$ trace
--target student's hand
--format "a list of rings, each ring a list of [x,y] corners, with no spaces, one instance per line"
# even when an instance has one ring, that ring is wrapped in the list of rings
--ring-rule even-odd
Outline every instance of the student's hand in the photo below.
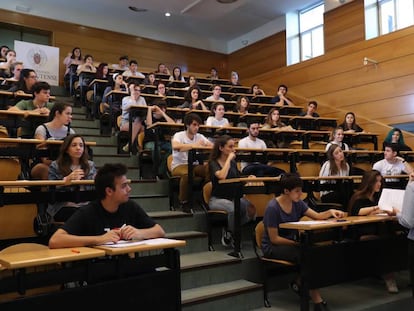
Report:
[[[73,171],[63,179],[66,181],[79,180],[81,180],[84,176],[84,171],[81,169],[77,169]]]
[[[127,240],[142,240],[142,233],[141,235],[139,229],[129,225],[125,226],[125,227],[120,229],[120,234],[122,239]]]
[[[388,216],[395,216],[397,214],[398,210],[394,207],[392,207],[392,211],[386,210],[387,211],[382,211],[380,212],[384,212],[388,214]]]
[[[409,175],[409,179],[410,183],[412,181],[414,181],[414,172],[411,172]]]
[[[230,154],[229,152],[228,158],[230,161],[236,158],[236,156],[235,152],[231,152]]]
[[[40,114],[49,114],[50,110],[48,108],[44,107],[40,108],[38,109],[40,110],[38,110]]]
[[[117,243],[121,238],[120,230],[119,229],[115,229],[107,232],[101,236],[102,240],[99,244],[102,244],[110,242],[115,243]]]
[[[335,218],[343,218],[344,216],[344,212],[339,210],[334,209],[330,209],[331,216]]]

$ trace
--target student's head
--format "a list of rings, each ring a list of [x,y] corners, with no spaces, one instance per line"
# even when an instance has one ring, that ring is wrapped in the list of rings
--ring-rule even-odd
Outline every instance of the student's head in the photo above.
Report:
[[[67,176],[71,171],[71,166],[74,164],[79,164],[84,171],[86,177],[90,170],[88,161],[89,157],[84,139],[81,135],[77,134],[71,134],[66,136],[60,148],[59,156],[56,160],[60,171],[63,176]]]
[[[217,69],[215,67],[211,67],[210,72],[210,76],[215,77],[217,77],[218,73]]]
[[[129,57],[125,55],[121,56],[119,58],[119,64],[122,68],[123,67],[127,66],[129,59]]]
[[[6,53],[6,59],[7,61],[11,61],[14,62],[16,58],[16,54],[15,50],[9,49]]]
[[[337,127],[335,128],[334,128],[331,134],[331,141],[340,142],[342,142],[344,137],[344,131],[342,127]]]
[[[400,145],[404,145],[405,144],[403,134],[400,128],[392,128],[388,133],[385,139],[385,142],[390,143],[395,143]]]
[[[394,143],[385,143],[384,146],[384,159],[388,160],[392,160],[396,158],[399,152],[399,148],[398,144]]]
[[[84,62],[90,64],[94,63],[93,62],[93,56],[90,54],[86,54],[84,57]]]
[[[224,115],[225,111],[224,104],[219,102],[217,102],[212,105],[212,112],[216,117],[217,118],[222,118]]]
[[[317,109],[318,103],[315,101],[310,101],[307,106],[308,106],[308,112],[312,112],[312,113],[316,111]]]
[[[155,99],[153,103],[154,106],[158,106],[162,111],[166,112],[167,108],[167,102],[165,100],[161,99]],[[157,119],[161,119],[163,117],[162,113],[161,113],[157,111],[153,114],[155,115]]]
[[[292,201],[297,202],[301,199],[303,184],[303,182],[298,174],[292,173],[287,173],[280,176],[280,184],[281,194],[289,197]]]
[[[114,82],[114,85],[118,85],[118,86],[122,84],[124,80],[123,81],[123,76],[121,74],[117,73],[116,73],[114,74],[113,74],[112,78]]]
[[[177,66],[173,68],[173,76],[175,80],[180,80],[182,75],[181,70],[181,68]]]
[[[196,85],[197,85],[197,80],[195,75],[190,75],[188,79],[188,83],[190,87]]]
[[[347,112],[345,116],[345,119],[344,120],[346,124],[350,127],[352,127],[355,123],[356,120],[355,115],[353,112]]]
[[[280,113],[278,109],[276,108],[271,108],[266,117],[265,123],[270,125],[274,125],[280,122]]]
[[[224,154],[228,155],[235,150],[235,142],[233,138],[230,136],[225,134],[216,138],[214,142],[213,148],[210,154],[210,160],[216,160],[222,155],[220,154]]]
[[[190,113],[186,114],[183,121],[185,126],[187,130],[194,128],[194,129],[197,128],[197,132],[196,130],[197,133],[199,127],[201,123],[202,125],[202,121],[199,115],[195,113]]]
[[[62,124],[67,125],[72,122],[72,106],[70,103],[66,102],[56,102],[51,109],[49,115],[49,121],[51,121],[54,119],[60,120]]]
[[[344,153],[342,149],[339,145],[335,144],[333,144],[328,148],[327,153],[327,159],[330,161],[331,165],[335,165],[335,162],[344,162],[345,158]]]
[[[124,190],[128,193],[123,195],[127,202],[128,199],[128,194],[131,189],[128,183],[121,183],[119,186],[117,182],[122,181],[120,180],[126,178],[127,168],[124,164],[118,163],[116,164],[106,163],[98,170],[95,179],[95,188],[98,201],[99,200],[104,200],[107,194],[107,191],[114,192],[116,191],[117,186]]]
[[[251,87],[251,93],[253,94],[257,94],[259,92],[260,86],[257,84],[253,84]]]
[[[17,80],[21,79],[20,78],[21,72],[23,68],[23,62],[13,62],[10,67],[10,71],[13,75],[13,78]]]
[[[353,207],[355,203],[358,199],[368,199],[366,198],[372,199],[373,194],[380,192],[383,186],[384,180],[380,172],[376,170],[370,170],[364,172],[361,183],[359,187],[352,196],[349,203],[348,212],[351,216]]]
[[[9,49],[10,48],[6,45],[2,45],[1,47],[0,45],[0,58],[6,59],[6,54]]]
[[[202,99],[202,93],[200,88],[196,85],[191,87],[187,90],[187,91],[184,98],[185,101],[190,102],[200,100]]]
[[[50,96],[50,86],[47,82],[41,81],[35,83],[32,88],[35,99],[40,100],[38,101],[46,102],[49,100]]]
[[[231,83],[234,85],[239,83],[239,77],[237,72],[236,71],[232,71],[231,74]]]
[[[249,98],[246,96],[243,95],[238,97],[236,105],[238,111],[248,111],[250,104]]]
[[[108,63],[100,63],[97,69],[96,76],[98,78],[106,77],[108,75],[109,69]]]
[[[25,68],[21,70],[20,77],[18,84],[19,84],[19,89],[25,90],[32,92],[33,85],[37,82],[37,76],[36,72],[33,69]]]
[[[165,73],[167,72],[167,68],[165,64],[163,63],[159,63],[158,66],[158,72],[161,73]]]
[[[141,92],[141,88],[139,84],[133,83],[129,83],[128,86],[130,93],[133,96],[140,96]]]
[[[213,92],[213,95],[217,96],[217,97],[221,95],[221,86],[218,84],[214,84],[212,88]]]
[[[155,74],[154,72],[150,72],[147,77],[148,83],[152,85],[154,85],[156,80]]]
[[[75,47],[72,49],[71,58],[73,59],[82,60],[81,50],[80,47]]]
[[[287,93],[288,91],[288,87],[286,85],[282,84],[281,83],[278,87],[277,94],[283,94],[283,95]]]
[[[129,69],[132,71],[136,71],[138,67],[138,62],[136,60],[133,60],[129,61]]]
[[[157,94],[162,96],[166,96],[166,86],[164,82],[160,81],[157,85]]]
[[[247,130],[248,134],[251,138],[255,138],[259,136],[259,134],[260,124],[258,120],[254,119],[249,119],[247,123]]]

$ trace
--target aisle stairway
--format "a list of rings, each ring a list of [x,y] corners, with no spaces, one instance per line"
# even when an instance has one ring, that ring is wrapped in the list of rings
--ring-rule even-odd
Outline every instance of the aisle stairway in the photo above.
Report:
[[[117,154],[116,141],[116,136],[101,136],[99,129],[99,120],[91,121],[86,120],[84,109],[75,107],[74,110],[72,126],[76,133],[83,135],[87,141],[94,141],[98,144],[93,149],[94,160],[98,169],[106,162],[122,162],[128,166],[128,176],[132,181],[132,187],[131,198],[137,201],[166,231],[168,237],[187,240],[187,247],[180,249],[182,273],[181,279],[182,293],[182,310],[209,310],[213,308],[217,310],[252,310],[263,306],[262,288],[261,284],[249,280],[255,281],[259,272],[250,241],[250,234],[253,227],[246,227],[243,232],[242,251],[245,258],[241,259],[228,255],[231,249],[225,249],[220,243],[220,235],[219,231],[214,238],[216,242],[215,247],[216,251],[208,251],[207,235],[205,231],[206,226],[204,214],[200,208],[195,208],[195,214],[191,214],[169,210],[168,185],[168,180],[153,180],[139,179],[138,156]],[[65,97],[58,100],[71,100]]]

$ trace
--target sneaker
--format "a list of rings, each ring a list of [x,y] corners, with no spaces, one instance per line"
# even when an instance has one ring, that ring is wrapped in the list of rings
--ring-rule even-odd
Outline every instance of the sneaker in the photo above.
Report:
[[[314,306],[314,311],[329,311],[329,307],[328,309],[327,302],[325,301],[323,301],[319,303],[315,303]]]
[[[388,292],[394,294],[398,293],[399,291],[394,278],[387,278],[389,279],[385,279],[385,282]]]
[[[125,152],[129,152],[129,143],[128,143],[122,147],[122,150]]]
[[[232,235],[232,233],[223,228],[222,237],[221,242],[224,247],[233,247],[234,245],[234,241]]]

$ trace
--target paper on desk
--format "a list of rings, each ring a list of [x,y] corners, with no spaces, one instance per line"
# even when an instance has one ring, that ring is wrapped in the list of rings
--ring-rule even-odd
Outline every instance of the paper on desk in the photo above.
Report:
[[[405,190],[397,189],[384,188],[382,191],[379,201],[378,205],[381,210],[388,211],[392,211],[393,207],[398,210],[401,211]]]
[[[108,247],[115,248],[120,248],[133,246],[140,245],[162,245],[173,244],[177,242],[178,240],[163,238],[156,238],[154,239],[150,239],[146,240],[138,241],[121,240],[116,243],[108,242],[110,243],[101,244]]]
[[[290,222],[288,223],[293,224],[306,224],[310,225],[321,224],[325,224],[332,223],[332,221],[326,220],[305,220],[307,221]]]

